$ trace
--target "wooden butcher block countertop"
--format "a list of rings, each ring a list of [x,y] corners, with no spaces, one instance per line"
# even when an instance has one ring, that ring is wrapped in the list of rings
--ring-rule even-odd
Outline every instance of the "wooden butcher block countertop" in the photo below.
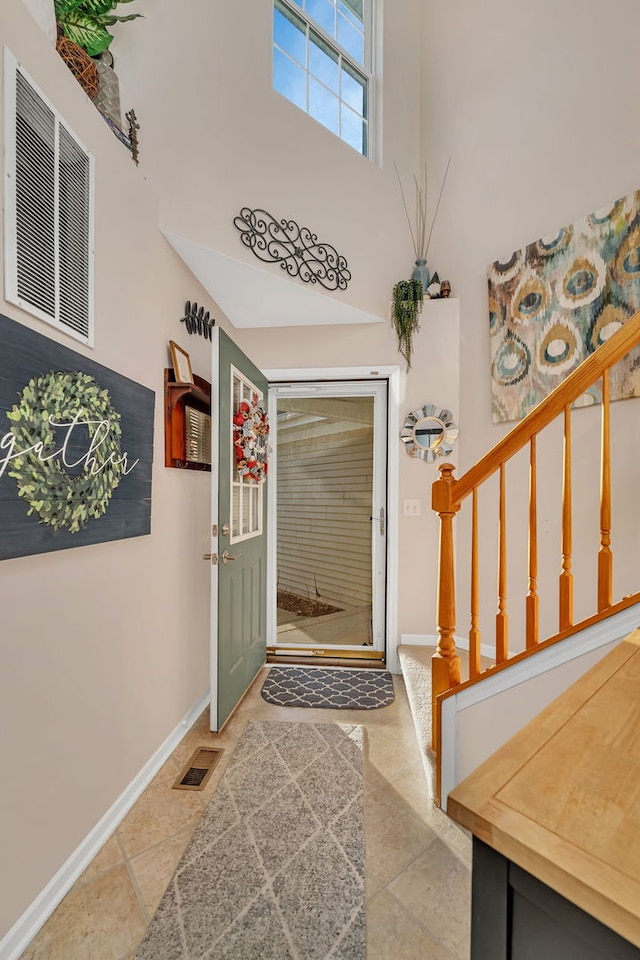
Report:
[[[640,630],[635,631],[452,791],[448,799],[447,812],[480,839],[637,946],[640,946]]]

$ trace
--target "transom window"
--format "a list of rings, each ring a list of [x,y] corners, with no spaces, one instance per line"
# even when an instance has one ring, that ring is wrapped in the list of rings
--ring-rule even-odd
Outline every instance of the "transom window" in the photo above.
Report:
[[[368,0],[274,0],[273,88],[299,107],[364,156],[369,153],[369,93],[371,82]]]

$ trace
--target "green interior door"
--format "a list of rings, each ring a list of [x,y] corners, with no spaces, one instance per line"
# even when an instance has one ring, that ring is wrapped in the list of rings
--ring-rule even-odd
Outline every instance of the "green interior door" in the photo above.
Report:
[[[262,414],[266,409],[268,383],[260,371],[221,329],[213,330],[212,451],[217,449],[212,471],[212,551],[211,712],[211,728],[220,730],[266,660],[266,523],[266,483],[263,460],[267,442]]]

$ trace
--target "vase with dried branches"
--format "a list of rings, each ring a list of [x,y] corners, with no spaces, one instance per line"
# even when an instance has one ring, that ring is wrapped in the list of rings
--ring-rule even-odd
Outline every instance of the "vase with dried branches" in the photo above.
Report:
[[[394,164],[400,188],[403,206],[409,227],[415,258],[415,264],[410,280],[396,282],[393,290],[392,311],[392,322],[398,338],[398,350],[407,362],[407,370],[411,365],[413,336],[419,329],[419,318],[430,278],[427,262],[428,251],[450,165],[450,159],[448,160],[434,212],[429,222],[427,207],[427,190],[428,186],[427,167],[425,163],[423,179],[413,178],[416,192],[415,225],[410,214],[398,169]]]
[[[428,173],[426,162],[421,181],[414,175],[413,179],[415,188],[415,226],[410,214],[400,176],[397,167],[395,167],[400,188],[403,206],[409,227],[415,258],[415,267],[411,277],[422,281],[424,293],[429,285],[429,272],[426,265],[430,243],[438,213],[451,161],[449,157],[442,181],[437,201],[433,215],[429,224],[427,205]]]

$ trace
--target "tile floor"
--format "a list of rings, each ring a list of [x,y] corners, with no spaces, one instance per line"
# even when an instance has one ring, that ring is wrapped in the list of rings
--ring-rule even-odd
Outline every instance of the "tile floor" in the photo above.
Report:
[[[209,733],[206,713],[201,716],[22,956],[22,960],[130,960],[197,823],[222,776],[230,755],[248,720],[254,717],[306,721],[360,722],[367,728],[368,760],[365,774],[368,960],[467,960],[469,953],[470,879],[471,850],[469,837],[430,803],[403,680],[395,676],[396,700],[392,705],[377,710],[353,711],[278,707],[267,703],[259,695],[266,668],[262,670],[222,735]],[[173,790],[172,783],[196,747],[209,744],[221,745],[226,749],[203,793]]]

